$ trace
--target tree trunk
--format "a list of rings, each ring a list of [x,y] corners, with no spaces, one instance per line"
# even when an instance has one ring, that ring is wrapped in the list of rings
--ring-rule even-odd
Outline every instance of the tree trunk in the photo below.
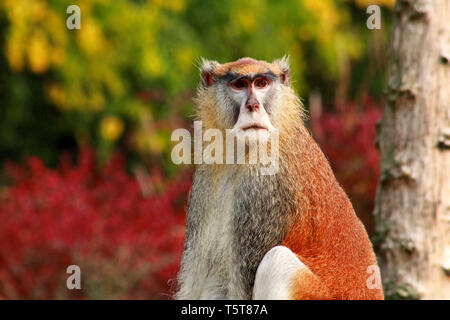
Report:
[[[389,66],[384,112],[378,139],[381,155],[381,175],[377,195],[375,214],[377,227],[374,242],[380,261],[386,298],[423,299],[450,299],[450,0],[397,0],[395,15],[388,54]]]

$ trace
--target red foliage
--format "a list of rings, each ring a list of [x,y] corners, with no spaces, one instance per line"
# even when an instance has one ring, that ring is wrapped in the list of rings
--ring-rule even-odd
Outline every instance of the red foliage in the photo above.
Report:
[[[118,155],[113,157],[103,169],[97,169],[92,151],[85,149],[80,152],[78,164],[73,166],[67,157],[62,159],[60,166],[57,170],[47,169],[39,158],[29,158],[26,168],[8,164],[7,169],[13,181],[12,185],[0,194],[0,297],[29,299],[76,298],[166,298],[169,290],[167,281],[175,277],[183,247],[186,197],[191,184],[191,176],[184,174],[176,181],[165,181],[155,170],[149,181],[153,190],[149,196],[143,196],[137,180],[126,172],[124,158]],[[81,267],[82,290],[68,290],[66,286],[66,268],[73,263]]]
[[[364,97],[361,107],[355,102],[337,106],[335,113],[328,112],[316,117],[312,111],[311,124],[312,132],[329,160],[337,178],[351,199],[356,211],[371,233],[373,227],[372,214],[379,175],[379,152],[375,146],[376,132],[376,124],[381,117],[381,109],[368,97]]]

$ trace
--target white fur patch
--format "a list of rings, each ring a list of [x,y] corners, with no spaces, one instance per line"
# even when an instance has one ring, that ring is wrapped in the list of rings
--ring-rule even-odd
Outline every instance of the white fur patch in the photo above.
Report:
[[[205,190],[205,197],[211,197],[210,203],[215,204],[205,210],[205,219],[201,226],[198,226],[198,240],[189,252],[185,252],[185,257],[183,258],[182,269],[179,275],[179,280],[182,284],[180,290],[177,294],[177,299],[242,299],[246,296],[240,280],[235,278],[239,271],[239,266],[232,262],[232,242],[231,223],[233,199],[233,181],[230,169],[220,178],[216,182],[218,187]],[[221,190],[217,192],[211,190]]]
[[[273,248],[266,253],[261,262],[257,270],[254,285],[252,298],[255,300],[286,300],[291,299],[290,295],[290,291],[294,278],[298,273],[299,270],[307,268],[289,248],[280,245]]]

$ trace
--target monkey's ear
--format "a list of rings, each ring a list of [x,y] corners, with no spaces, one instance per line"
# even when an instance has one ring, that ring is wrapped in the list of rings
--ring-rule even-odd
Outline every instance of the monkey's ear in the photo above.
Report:
[[[272,64],[274,64],[278,66],[280,70],[280,76],[279,76],[282,83],[287,86],[290,86],[290,71],[289,60],[289,56],[285,55],[285,56],[272,62]]]
[[[202,83],[204,87],[208,87],[212,85],[214,83],[215,79],[215,74],[216,68],[220,65],[218,62],[214,61],[207,60],[202,58],[200,64],[201,77]]]

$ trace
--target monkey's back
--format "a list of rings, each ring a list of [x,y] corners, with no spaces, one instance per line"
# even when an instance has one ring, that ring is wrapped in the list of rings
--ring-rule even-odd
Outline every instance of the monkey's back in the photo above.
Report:
[[[365,228],[357,216],[348,197],[337,181],[327,160],[317,144],[306,130],[301,130],[300,137],[296,142],[297,146],[302,152],[296,155],[300,164],[297,168],[297,183],[294,187],[298,193],[296,197],[300,214],[296,215],[295,221],[290,225],[287,235],[282,244],[290,248],[311,271],[319,277],[329,292],[328,298],[337,299],[383,299],[382,289],[369,288],[368,283],[371,267],[377,267],[377,262]],[[303,292],[296,292],[297,296],[301,296]]]

